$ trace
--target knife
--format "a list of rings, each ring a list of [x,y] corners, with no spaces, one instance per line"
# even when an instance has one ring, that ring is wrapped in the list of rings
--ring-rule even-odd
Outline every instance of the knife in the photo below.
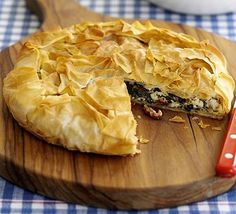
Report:
[[[235,100],[234,106],[231,112],[230,119],[228,124],[228,128],[224,141],[222,150],[216,166],[216,172],[217,176],[226,177],[234,177],[232,176],[236,175],[236,102]]]

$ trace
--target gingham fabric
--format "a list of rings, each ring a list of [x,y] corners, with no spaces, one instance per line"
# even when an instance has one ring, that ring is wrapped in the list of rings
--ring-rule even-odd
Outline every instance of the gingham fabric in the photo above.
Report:
[[[22,189],[0,178],[0,213],[85,213],[121,213],[119,214],[128,213],[148,214],[155,213],[236,213],[236,190],[231,191],[214,198],[201,202],[190,205],[181,206],[176,208],[167,209],[132,212],[106,210],[71,204],[49,199],[45,197],[37,195]],[[221,15],[207,16],[199,16],[179,14],[164,10],[144,0],[80,0],[80,3],[90,8],[95,11],[107,15],[119,17],[134,18],[159,19],[181,23],[203,28],[208,31],[214,32],[232,40],[236,40],[236,13],[230,13]],[[23,0],[0,0],[0,50],[14,43],[21,38],[35,31],[40,25],[37,17],[28,11]]]

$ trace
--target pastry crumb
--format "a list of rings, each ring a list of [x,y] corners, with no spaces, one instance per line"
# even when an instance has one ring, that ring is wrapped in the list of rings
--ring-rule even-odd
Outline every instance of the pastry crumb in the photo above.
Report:
[[[141,144],[145,144],[149,143],[149,140],[144,138],[141,136],[139,137],[139,141]]]
[[[123,156],[129,156],[133,157],[139,154],[141,154],[141,150],[139,149],[135,149],[137,150],[133,153],[125,155]]]
[[[196,121],[196,122],[200,128],[204,129],[211,126],[209,125],[211,124],[205,124],[202,120],[201,121],[199,117],[195,116],[191,119],[194,121]]]
[[[204,124],[202,120],[201,119],[199,123],[198,121],[199,128],[200,126],[203,130],[204,129],[210,126],[209,124]]]
[[[141,116],[139,115],[136,117],[139,119],[141,119]]]
[[[212,127],[212,130],[217,131],[221,131],[223,129],[220,127]]]
[[[185,124],[183,128],[186,129],[190,128]]]
[[[174,116],[174,117],[169,119],[170,122],[181,123],[185,123],[185,121],[182,117],[178,116]]]

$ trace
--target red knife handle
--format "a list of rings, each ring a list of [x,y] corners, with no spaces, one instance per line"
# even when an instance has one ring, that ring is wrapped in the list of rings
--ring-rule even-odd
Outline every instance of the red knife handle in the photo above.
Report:
[[[220,156],[216,166],[216,173],[218,176],[227,177],[231,177],[235,175],[236,175],[236,157],[235,159],[236,153],[236,112],[235,107],[232,111],[228,127],[228,129]]]

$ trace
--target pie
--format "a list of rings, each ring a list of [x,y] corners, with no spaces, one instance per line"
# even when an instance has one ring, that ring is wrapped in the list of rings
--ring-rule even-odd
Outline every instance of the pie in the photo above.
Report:
[[[4,80],[3,92],[6,103],[11,113],[21,126],[50,143],[61,145],[69,149],[102,154],[117,155],[135,154],[139,152],[136,131],[137,124],[131,110],[131,101],[151,106],[178,111],[182,111],[219,119],[226,115],[230,111],[234,88],[234,81],[227,71],[225,58],[217,49],[204,40],[200,42],[188,35],[177,33],[167,29],[157,28],[149,22],[143,24],[136,22],[129,24],[121,20],[109,22],[97,23],[82,23],[63,29],[59,28],[49,32],[38,32],[24,44],[14,68]]]

